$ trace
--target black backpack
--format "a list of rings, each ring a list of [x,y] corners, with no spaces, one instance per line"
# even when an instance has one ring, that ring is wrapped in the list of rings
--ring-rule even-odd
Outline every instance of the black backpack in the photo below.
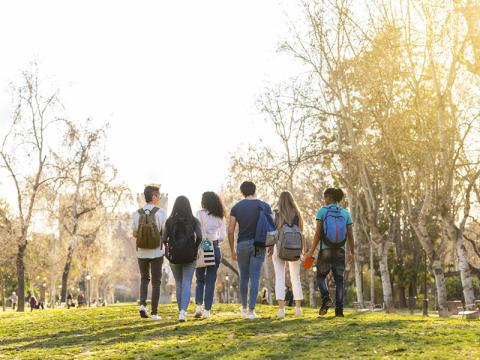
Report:
[[[165,255],[171,264],[185,264],[193,262],[196,258],[197,252],[194,224],[192,222],[182,218],[175,217],[171,219],[167,225],[168,233],[168,237],[165,246],[166,253]]]

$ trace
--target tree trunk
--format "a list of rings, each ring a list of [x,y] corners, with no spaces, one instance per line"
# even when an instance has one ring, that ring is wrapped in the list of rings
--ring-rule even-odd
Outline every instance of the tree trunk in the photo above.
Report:
[[[16,262],[17,270],[17,278],[18,282],[17,293],[18,298],[17,311],[22,312],[25,310],[25,268],[24,259],[26,247],[26,240],[22,240],[20,245],[18,245],[18,250]]]
[[[459,239],[459,236],[457,236],[456,247],[457,254],[461,280],[462,284],[465,303],[465,307],[469,310],[475,309],[475,296],[472,281],[472,277],[470,268],[468,260],[468,255],[464,244],[463,237]]]
[[[383,298],[385,306],[385,311],[390,312],[393,308],[393,298],[391,282],[389,270],[388,265],[388,253],[385,248],[382,252],[381,248],[379,251],[379,266],[382,284]]]
[[[4,275],[2,278],[2,304],[3,312],[7,311],[6,310],[6,298],[5,294],[6,280]]]
[[[445,280],[445,276],[439,260],[434,260],[432,263],[432,268],[434,275],[437,294],[437,300],[439,308],[439,312],[440,316],[445,316],[444,312],[448,310],[447,301],[447,293]]]
[[[310,307],[312,308],[316,308],[315,297],[315,290],[316,292],[315,285],[315,274],[313,271],[310,275],[310,272],[308,275],[309,293],[309,297]]]
[[[57,240],[56,236],[51,236],[50,241],[49,264],[48,268],[49,274],[48,278],[49,298],[49,304],[51,309],[55,308],[57,291],[56,284],[56,270],[57,270],[55,265],[57,260],[56,259],[56,246]]]
[[[356,292],[357,300],[361,305],[362,309],[364,306],[363,288],[362,277],[362,266],[360,256],[360,229],[359,222],[357,222],[353,229],[354,231],[354,235],[355,241],[354,245],[355,249],[354,263],[355,271],[355,278]]]
[[[374,306],[375,302],[375,278],[374,259],[374,254],[373,245],[374,244],[370,243],[370,298],[372,307]]]
[[[63,273],[62,276],[62,280],[61,299],[61,303],[65,303],[66,302],[68,287],[68,278],[73,256],[74,248],[70,245],[68,249],[67,259],[66,260]]]
[[[355,255],[355,264],[354,262],[355,270],[355,281],[356,289],[357,303],[358,301],[363,309],[364,306],[363,290],[362,277],[362,266],[359,260],[358,259],[357,255]]]

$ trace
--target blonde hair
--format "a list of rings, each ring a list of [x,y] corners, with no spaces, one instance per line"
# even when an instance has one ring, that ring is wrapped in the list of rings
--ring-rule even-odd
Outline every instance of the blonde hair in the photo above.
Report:
[[[289,191],[285,191],[280,194],[277,206],[276,218],[275,220],[277,228],[282,227],[285,223],[291,225],[296,215],[298,217],[300,230],[303,231],[304,222],[300,211],[292,195]]]

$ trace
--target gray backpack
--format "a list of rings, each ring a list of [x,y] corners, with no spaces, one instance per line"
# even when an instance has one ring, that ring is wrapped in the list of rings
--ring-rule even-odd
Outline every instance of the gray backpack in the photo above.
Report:
[[[302,235],[298,226],[285,224],[278,231],[278,240],[277,245],[278,255],[280,259],[288,261],[295,261],[299,260],[302,252]]]

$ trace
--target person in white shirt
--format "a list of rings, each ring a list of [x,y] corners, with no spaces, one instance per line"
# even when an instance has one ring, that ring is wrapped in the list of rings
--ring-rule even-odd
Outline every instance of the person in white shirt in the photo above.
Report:
[[[205,232],[204,237],[212,241],[214,246],[215,260],[215,265],[196,269],[196,288],[195,299],[197,307],[194,317],[198,318],[208,318],[211,316],[210,312],[212,307],[215,289],[215,285],[217,276],[217,271],[221,261],[221,253],[219,245],[226,237],[226,225],[225,216],[226,210],[219,196],[213,192],[205,192],[202,196],[201,204],[202,208],[196,215],[197,218],[201,223]],[[205,309],[201,306],[205,304]]]
[[[158,306],[160,294],[160,289],[164,251],[161,242],[158,247],[154,249],[137,248],[137,257],[141,276],[140,293],[140,316],[143,318],[148,318],[147,311],[147,295],[151,272],[152,290],[151,315],[152,320],[159,320],[158,311]],[[164,210],[159,208],[160,202],[160,192],[158,187],[152,186],[147,186],[144,190],[146,204],[142,210],[147,214],[155,211],[155,224],[161,233],[166,219],[166,214]],[[134,237],[137,237],[137,231],[139,226],[140,212],[141,209],[133,214],[133,224],[132,228]]]

